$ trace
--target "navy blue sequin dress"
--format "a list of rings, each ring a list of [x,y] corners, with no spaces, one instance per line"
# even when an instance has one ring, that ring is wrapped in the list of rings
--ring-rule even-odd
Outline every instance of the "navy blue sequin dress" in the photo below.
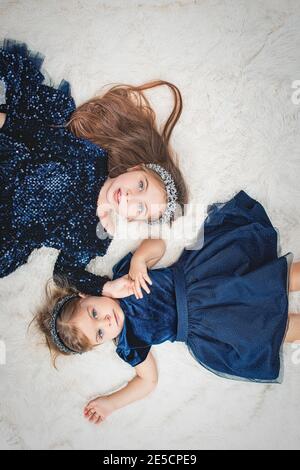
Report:
[[[58,274],[63,275],[82,292],[94,295],[101,294],[103,285],[108,278],[89,273],[85,268],[91,259],[105,254],[111,241],[109,237],[99,237],[96,232],[99,227],[99,220],[96,214],[97,202],[99,192],[108,175],[108,156],[106,150],[86,140],[77,138],[63,126],[76,108],[71,96],[68,82],[62,81],[58,88],[44,84],[45,79],[40,70],[43,59],[42,54],[30,52],[26,45],[7,39],[0,49],[0,111],[7,114],[4,125],[0,131],[0,277],[5,277],[25,262],[33,250],[42,246],[52,247],[61,250],[54,268],[54,276]]]
[[[202,243],[195,244],[192,250],[185,249],[177,262],[171,267],[149,271],[152,282],[151,293],[138,300],[133,296],[119,300],[125,315],[124,327],[117,339],[117,354],[128,363],[135,366],[144,361],[152,345],[159,344],[165,341],[180,341],[185,342],[194,358],[207,369],[219,376],[237,380],[282,383],[282,347],[288,324],[288,275],[293,257],[292,253],[280,256],[278,246],[278,231],[273,226],[262,205],[241,190],[229,202],[212,204],[208,209],[208,214],[200,230]],[[114,279],[128,273],[131,253],[114,266]]]

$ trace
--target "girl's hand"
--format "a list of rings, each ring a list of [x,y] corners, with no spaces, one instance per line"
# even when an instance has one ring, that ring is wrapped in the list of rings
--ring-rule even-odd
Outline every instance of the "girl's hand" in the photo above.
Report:
[[[109,397],[110,396],[103,396],[90,401],[84,408],[84,417],[94,424],[100,424],[115,410]]]
[[[129,278],[128,274],[124,276],[119,278],[112,281],[109,281],[105,283],[102,291],[102,295],[107,297],[116,298],[124,298],[130,296],[134,294],[133,285],[133,281]]]
[[[129,273],[129,277],[134,281],[133,286],[134,293],[137,299],[143,298],[142,287],[150,295],[150,290],[146,282],[147,282],[152,286],[152,282],[148,274],[147,265],[146,261],[143,258],[133,254],[131,261]]]

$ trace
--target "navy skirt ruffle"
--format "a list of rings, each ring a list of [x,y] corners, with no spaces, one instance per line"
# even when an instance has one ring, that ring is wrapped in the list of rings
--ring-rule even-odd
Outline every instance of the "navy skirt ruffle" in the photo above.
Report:
[[[231,379],[282,383],[282,347],[288,324],[288,286],[289,270],[293,257],[292,252],[280,257],[277,230],[273,226],[262,205],[244,192],[242,190],[226,203],[217,203],[210,206],[208,214],[203,226],[204,238],[201,248],[201,240],[191,249],[185,250],[176,264],[175,272],[176,280],[176,293],[180,307],[179,329],[176,340],[185,341],[191,353],[197,361],[209,370],[220,376]]]

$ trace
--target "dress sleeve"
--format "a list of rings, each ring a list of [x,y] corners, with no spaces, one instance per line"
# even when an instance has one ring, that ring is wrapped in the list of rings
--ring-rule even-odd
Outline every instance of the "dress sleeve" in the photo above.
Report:
[[[3,45],[0,48],[0,90],[1,94],[0,107],[0,112],[6,113],[6,119],[1,131],[17,138],[20,130],[29,130],[33,127],[37,127],[43,125],[63,125],[69,118],[76,106],[73,99],[70,95],[70,88],[69,83],[63,80],[57,88],[50,85],[43,84],[45,77],[40,71],[44,58],[43,54],[30,52],[26,45],[12,40],[5,40]]]
[[[133,367],[134,367],[141,363],[146,359],[149,352],[151,348],[151,346],[144,346],[146,347],[141,347],[134,349],[117,347],[116,352],[121,359],[122,359]]]
[[[130,263],[133,255],[130,251],[128,254],[124,256],[121,260],[114,265],[112,269],[113,273],[113,279],[117,279],[129,273],[130,267]]]
[[[75,257],[68,254],[68,252],[62,250],[59,255],[55,263],[53,276],[54,278],[58,275],[66,277],[69,282],[81,292],[90,295],[98,296],[102,295],[103,285],[110,280],[107,276],[100,276],[86,271],[85,266],[89,263],[85,259],[80,257],[80,253]]]

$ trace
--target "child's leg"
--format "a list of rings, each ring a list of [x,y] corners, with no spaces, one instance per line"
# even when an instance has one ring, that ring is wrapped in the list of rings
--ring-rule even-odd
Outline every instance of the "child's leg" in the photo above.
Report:
[[[297,262],[293,263],[292,263],[290,271],[289,282],[289,291],[300,291],[300,261]]]
[[[290,313],[289,316],[289,321],[288,330],[285,338],[285,342],[290,343],[292,343],[296,341],[300,341],[300,314],[296,314]]]

